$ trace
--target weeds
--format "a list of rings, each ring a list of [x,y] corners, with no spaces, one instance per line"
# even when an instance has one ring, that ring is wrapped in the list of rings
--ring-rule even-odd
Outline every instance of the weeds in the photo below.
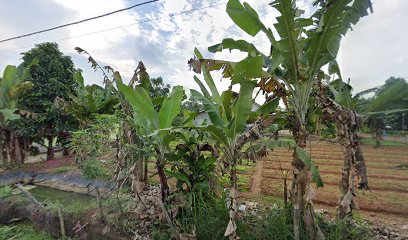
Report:
[[[19,223],[21,224],[11,225],[0,225],[0,239],[8,239],[29,240],[49,240],[53,239],[50,234],[43,232],[37,232],[32,225],[31,225],[27,223]]]
[[[291,207],[285,207],[280,201],[278,204],[274,204],[272,208],[266,209],[261,207],[254,212],[241,213],[243,217],[237,223],[238,226],[237,233],[242,239],[249,240],[293,240],[293,213]],[[225,240],[224,234],[225,228],[228,221],[228,210],[225,198],[221,198],[224,200],[216,200],[211,203],[201,203],[197,208],[192,208],[190,212],[186,211],[181,212],[178,218],[182,229],[189,229],[190,233],[193,227],[197,235],[198,240]],[[369,226],[358,216],[353,220],[352,227],[343,221],[330,222],[318,215],[317,221],[327,237],[328,240],[343,240],[341,233],[348,230],[347,240],[359,240],[368,239],[370,232]],[[155,226],[149,231],[153,240],[170,239],[170,230],[165,226]],[[301,240],[312,240],[307,234],[305,227],[301,228]]]
[[[83,175],[87,178],[90,179],[101,179],[106,180],[110,179],[111,174],[110,173],[109,169],[100,161],[96,160],[84,160],[83,163],[81,170]]]

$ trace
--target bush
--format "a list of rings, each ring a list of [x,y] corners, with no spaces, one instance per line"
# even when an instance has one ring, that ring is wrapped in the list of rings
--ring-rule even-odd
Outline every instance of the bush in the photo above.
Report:
[[[100,156],[107,152],[110,148],[111,134],[115,131],[116,127],[117,118],[113,115],[95,115],[95,119],[93,123],[87,128],[81,131],[73,132],[72,137],[71,143],[69,145],[69,149],[74,153],[75,161],[81,165],[84,161],[89,160],[95,159]]]
[[[110,173],[108,169],[101,161],[95,160],[87,160],[83,162],[81,169],[82,173],[86,178],[91,179],[98,179],[109,180],[110,176]]]

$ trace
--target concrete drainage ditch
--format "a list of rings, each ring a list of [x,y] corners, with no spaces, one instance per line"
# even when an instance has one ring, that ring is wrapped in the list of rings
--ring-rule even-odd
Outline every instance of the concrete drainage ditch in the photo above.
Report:
[[[15,223],[21,221],[29,221],[38,230],[44,230],[49,232],[53,237],[58,238],[64,235],[68,237],[77,237],[80,239],[121,239],[121,237],[105,231],[102,224],[95,219],[88,219],[94,216],[83,216],[66,212],[61,210],[65,208],[69,208],[71,204],[89,206],[91,202],[95,202],[97,198],[104,198],[109,196],[115,189],[115,185],[111,183],[103,182],[96,180],[85,179],[79,176],[66,176],[55,174],[43,173],[39,173],[28,171],[21,171],[19,172],[11,172],[0,174],[0,187],[9,186],[13,186],[19,184],[38,186],[22,189],[21,185],[13,191],[12,195],[4,198],[0,198],[0,224],[6,224]],[[26,194],[34,196],[41,204],[29,198]],[[50,204],[55,204],[58,208],[51,209]],[[46,199],[51,199],[51,201],[46,202]]]

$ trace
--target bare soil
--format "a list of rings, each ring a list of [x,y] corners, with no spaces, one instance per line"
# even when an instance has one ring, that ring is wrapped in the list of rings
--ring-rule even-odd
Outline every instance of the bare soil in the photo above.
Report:
[[[366,219],[373,223],[374,226],[385,226],[396,231],[402,236],[408,237],[408,186],[408,178],[407,173],[408,169],[402,169],[394,168],[395,165],[404,164],[408,164],[408,147],[385,147],[378,149],[374,149],[369,146],[364,146],[364,154],[369,174],[369,183],[371,178],[374,183],[380,181],[392,181],[394,184],[379,187],[374,184],[370,186],[370,191],[366,192],[358,191],[356,199],[359,209],[359,213]],[[251,174],[250,191],[241,195],[244,198],[249,198],[253,199],[265,196],[275,196],[281,198],[283,194],[283,179],[280,173],[283,170],[291,172],[290,161],[292,152],[285,149],[277,149],[261,161],[258,161],[255,167],[255,171]],[[340,146],[333,144],[312,143],[308,150],[316,164],[328,168],[332,167],[332,169],[320,171],[326,186],[317,190],[317,198],[315,202],[318,208],[331,209],[334,214],[338,201],[338,182],[341,176],[342,156],[343,152]],[[376,174],[370,174],[370,169],[374,170]],[[336,180],[326,181],[324,179],[333,179],[334,176]],[[382,174],[380,170],[385,170],[386,174]],[[281,170],[279,162],[282,163],[283,168]],[[331,163],[324,163],[328,160]]]

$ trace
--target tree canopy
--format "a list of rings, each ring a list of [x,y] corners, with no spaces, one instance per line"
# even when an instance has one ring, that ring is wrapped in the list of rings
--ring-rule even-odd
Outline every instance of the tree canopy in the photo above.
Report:
[[[66,115],[56,106],[54,102],[57,97],[68,99],[76,93],[77,84],[74,80],[73,76],[75,72],[74,64],[69,56],[65,56],[59,49],[57,44],[48,42],[37,45],[32,49],[22,54],[23,62],[20,67],[26,68],[28,72],[27,80],[31,82],[33,87],[23,95],[19,104],[19,108],[38,114],[35,119],[24,119],[24,121],[29,121],[29,124],[24,124],[20,125],[31,129],[20,129],[20,132],[35,133],[36,140],[41,142],[43,138],[47,138],[49,143],[60,133],[76,128],[76,120],[71,117]],[[49,144],[49,154],[48,158],[52,158],[52,144]]]

